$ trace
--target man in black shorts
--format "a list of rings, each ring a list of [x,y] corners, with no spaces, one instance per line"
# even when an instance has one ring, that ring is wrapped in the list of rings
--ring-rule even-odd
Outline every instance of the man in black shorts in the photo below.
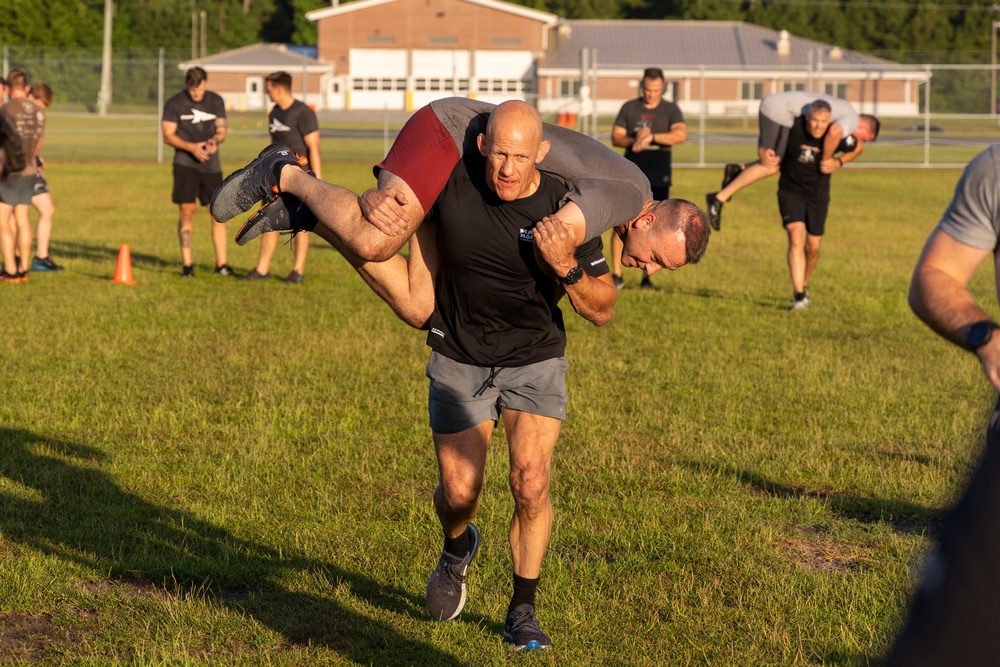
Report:
[[[830,200],[830,174],[821,172],[820,165],[824,141],[831,122],[831,107],[827,101],[819,99],[809,105],[807,113],[797,119],[790,130],[786,151],[781,161],[778,194],[779,208],[788,237],[787,259],[793,288],[792,310],[803,310],[809,306],[808,284],[817,263]],[[840,143],[837,150],[842,154],[835,159],[834,172],[861,153],[861,144],[844,141]]]
[[[192,245],[193,222],[199,200],[204,207],[208,205],[214,192],[222,182],[222,172],[217,146],[226,139],[227,127],[225,104],[219,95],[206,89],[207,75],[204,69],[194,66],[186,72],[185,89],[172,97],[165,104],[161,126],[164,143],[174,148],[172,201],[179,205],[178,235],[182,260],[182,277],[194,277]],[[212,219],[212,236],[215,253],[215,274],[232,277],[233,273],[227,262],[226,228]]]
[[[320,135],[316,113],[304,103],[294,98],[291,91],[292,79],[288,72],[278,71],[265,76],[266,91],[274,105],[268,113],[268,127],[272,143],[290,147],[304,162],[303,167],[311,170],[317,178],[322,179],[321,160],[319,147]],[[278,244],[278,232],[269,232],[261,236],[258,263],[252,271],[243,276],[241,280],[260,280],[269,278],[270,263]],[[297,284],[304,282],[305,265],[310,243],[310,233],[299,233],[292,240],[294,263],[292,270],[284,279],[286,283]]]

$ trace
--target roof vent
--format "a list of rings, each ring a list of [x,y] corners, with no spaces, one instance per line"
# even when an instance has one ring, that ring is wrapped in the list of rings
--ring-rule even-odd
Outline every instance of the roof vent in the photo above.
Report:
[[[787,30],[781,30],[777,42],[777,54],[779,57],[786,58],[790,55],[790,51],[791,47],[789,34]]]
[[[831,63],[840,63],[843,58],[843,50],[838,46],[833,46],[828,52],[828,58]]]
[[[570,25],[565,22],[560,22],[558,26],[557,33],[559,38],[564,39],[570,39],[572,35],[572,29]]]

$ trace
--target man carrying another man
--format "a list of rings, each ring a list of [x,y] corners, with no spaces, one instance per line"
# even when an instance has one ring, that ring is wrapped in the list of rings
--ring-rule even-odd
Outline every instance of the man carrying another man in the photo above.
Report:
[[[722,206],[737,192],[753,183],[778,173],[781,160],[785,154],[791,130],[799,118],[806,114],[810,104],[816,100],[824,100],[830,108],[830,128],[823,145],[821,157],[816,161],[822,174],[829,174],[862,153],[864,143],[874,141],[878,136],[880,124],[876,117],[868,114],[860,115],[847,101],[825,94],[795,91],[767,95],[761,102],[759,113],[758,161],[748,165],[730,164],[726,166],[721,191],[706,194],[706,210],[713,229],[720,230]],[[839,159],[833,156],[842,143],[851,157],[843,155]]]
[[[282,198],[269,200],[239,233],[246,239],[265,229],[311,227],[346,254],[365,279],[411,324],[429,326],[430,416],[441,477],[433,498],[446,543],[427,588],[427,607],[437,619],[455,618],[465,604],[465,573],[481,542],[472,520],[477,512],[487,446],[497,419],[504,418],[510,449],[510,487],[516,503],[509,534],[514,566],[513,591],[504,628],[505,639],[520,651],[548,647],[551,642],[539,626],[533,602],[551,529],[549,463],[565,412],[565,335],[556,302],[565,292],[578,313],[599,326],[609,320],[616,295],[599,248],[599,234],[617,223],[625,240],[626,263],[653,272],[662,266],[673,269],[702,257],[708,237],[707,225],[696,206],[676,200],[660,204],[649,200],[648,183],[640,172],[605,147],[582,135],[547,127],[548,139],[560,141],[550,152],[536,111],[524,102],[510,102],[498,107],[458,98],[435,102],[417,112],[404,127],[378,172],[380,188],[359,200],[353,193],[309,177],[291,156],[268,150],[246,168],[230,176],[213,201],[213,213],[224,221],[269,196],[270,187],[278,185]],[[422,289],[438,260],[422,260],[436,249],[414,236],[409,266],[396,252],[430,210],[441,227],[442,260],[435,291]],[[365,214],[389,221],[387,234],[365,221]],[[303,213],[299,202],[307,203],[319,220]],[[383,262],[377,264],[350,257],[350,253]],[[387,204],[388,214],[371,203]],[[556,216],[546,216],[566,201]],[[392,304],[397,297],[410,305]]]

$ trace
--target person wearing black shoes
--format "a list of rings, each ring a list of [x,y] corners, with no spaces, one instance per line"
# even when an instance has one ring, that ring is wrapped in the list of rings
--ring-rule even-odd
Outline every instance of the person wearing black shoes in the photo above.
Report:
[[[843,141],[853,145],[849,149],[860,154],[864,144],[877,138],[881,124],[875,116],[867,114],[859,115],[852,105],[845,100],[830,95],[800,91],[789,91],[768,95],[760,102],[759,118],[758,160],[748,164],[729,164],[725,166],[721,190],[706,195],[706,208],[712,228],[718,231],[721,226],[721,212],[724,205],[740,190],[758,181],[778,174],[782,157],[786,150],[790,131],[797,120],[807,113],[808,106],[815,100],[823,100],[830,106],[831,116],[830,127],[823,144],[821,156],[817,160],[826,175],[843,165],[835,162],[834,154]]]
[[[172,201],[179,206],[178,235],[183,267],[181,276],[194,277],[192,246],[193,226],[198,200],[204,206],[208,205],[214,192],[222,182],[222,171],[218,151],[219,146],[227,137],[227,125],[225,105],[220,95],[206,89],[207,73],[200,67],[193,67],[185,73],[185,89],[170,98],[164,106],[161,128],[164,143],[174,148]],[[227,263],[226,227],[212,219],[212,236],[215,258],[215,274],[228,277],[235,275]]]
[[[8,283],[20,283],[28,281],[31,259],[32,233],[29,215],[37,171],[36,153],[45,131],[45,116],[43,108],[29,98],[27,73],[16,69],[8,74],[11,101],[2,109],[7,121],[5,133],[12,143],[4,150],[15,152],[17,156],[17,168],[4,173],[0,183],[0,252],[3,258],[4,271],[3,280]]]
[[[789,132],[786,150],[781,157],[778,190],[778,202],[783,224],[788,238],[787,260],[793,288],[792,310],[805,310],[810,304],[807,287],[818,261],[822,237],[824,233],[830,198],[830,173],[824,170],[822,156],[831,118],[830,104],[823,100],[815,100],[809,106],[806,114],[796,120]],[[834,171],[855,158],[861,151],[860,145],[848,136],[835,149],[840,155],[832,159]]]
[[[961,498],[944,518],[938,545],[927,562],[923,577],[912,599],[909,614],[884,663],[885,667],[949,667],[953,665],[998,665],[1000,659],[1000,530],[1000,400],[986,423],[985,444]],[[1000,144],[994,144],[970,161],[958,182],[952,200],[926,242],[913,273],[908,298],[912,311],[938,335],[974,355],[991,387],[991,401],[1000,389],[1000,326],[976,301],[969,290],[970,280],[985,262],[992,266],[1000,249],[1000,169]],[[935,411],[947,410],[947,399],[943,395]]]
[[[624,157],[638,166],[649,180],[654,200],[669,200],[672,176],[671,147],[686,142],[686,124],[679,106],[663,97],[666,83],[662,69],[651,67],[645,70],[640,85],[640,96],[625,103],[621,108],[612,128],[612,145],[625,148]],[[611,241],[612,274],[616,289],[624,286],[621,261],[622,241],[613,235]],[[639,287],[649,288],[653,286],[648,274],[644,273]]]

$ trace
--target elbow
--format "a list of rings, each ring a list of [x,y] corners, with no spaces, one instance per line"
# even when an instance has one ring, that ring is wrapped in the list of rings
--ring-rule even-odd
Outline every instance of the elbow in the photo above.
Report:
[[[613,309],[608,309],[608,310],[599,312],[589,320],[597,327],[602,327],[611,322],[613,315]]]

